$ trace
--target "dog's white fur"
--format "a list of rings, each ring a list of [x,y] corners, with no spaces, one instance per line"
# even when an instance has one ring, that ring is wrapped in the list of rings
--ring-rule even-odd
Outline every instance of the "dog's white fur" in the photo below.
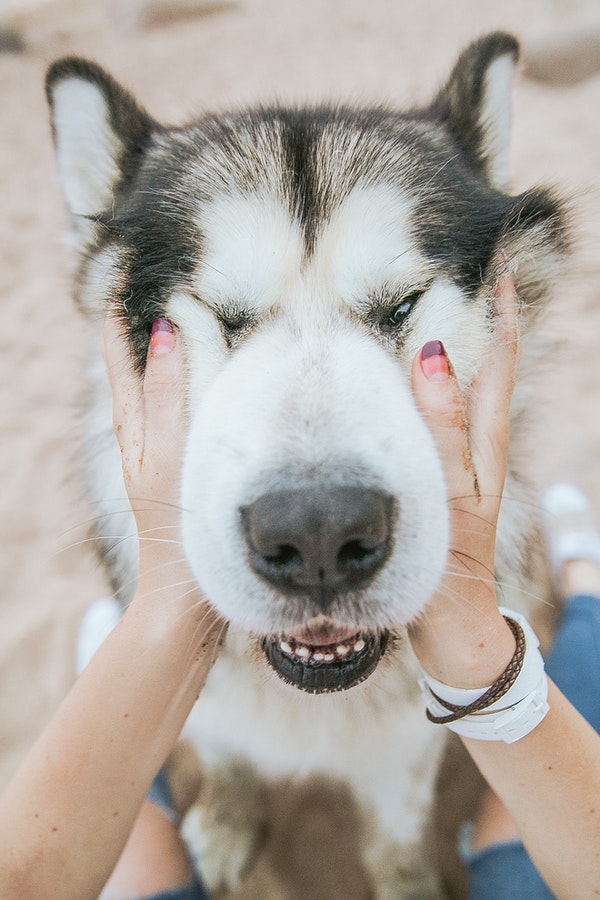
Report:
[[[231,356],[222,348],[220,361],[215,360],[216,333],[195,301],[176,296],[168,305],[169,313],[185,337],[190,368],[190,396],[195,397],[183,475],[182,505],[185,551],[209,597],[215,596],[221,614],[251,632],[262,634],[291,628],[282,599],[248,568],[238,524],[239,510],[267,491],[316,480],[327,484],[355,482],[378,486],[398,499],[401,505],[392,558],[361,599],[366,608],[356,628],[388,627],[403,624],[420,612],[443,572],[447,550],[447,503],[438,456],[413,400],[408,371],[349,318],[348,310],[358,310],[380,285],[397,286],[399,295],[428,279],[428,266],[408,240],[410,205],[386,187],[354,190],[326,229],[309,264],[303,264],[302,243],[287,212],[266,197],[229,198],[209,208],[202,223],[207,249],[201,272],[197,272],[197,293],[209,308],[217,296],[243,297],[244,285],[252,285],[250,303],[261,313],[268,311],[269,321],[258,336],[244,344]],[[437,333],[457,358],[461,378],[466,382],[475,372],[487,334],[483,301],[479,305],[480,328],[455,287],[440,281],[433,284],[415,312],[414,331],[405,358],[408,364],[423,342]]]

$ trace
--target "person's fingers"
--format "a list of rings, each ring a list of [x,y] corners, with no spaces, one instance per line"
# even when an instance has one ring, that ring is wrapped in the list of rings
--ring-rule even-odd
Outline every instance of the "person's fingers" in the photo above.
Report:
[[[470,495],[474,489],[476,478],[472,463],[469,442],[469,426],[464,400],[450,361],[441,341],[429,341],[414,358],[412,373],[413,392],[418,406],[434,440],[443,465],[446,481],[453,495]]]
[[[144,433],[143,422],[143,397],[139,376],[135,373],[128,345],[122,333],[122,326],[114,315],[109,314],[105,321],[102,350],[108,377],[111,386],[113,402],[113,425],[122,453],[140,456],[143,450]]]
[[[520,355],[516,300],[512,281],[504,278],[496,293],[495,323],[492,338],[479,372],[469,393],[469,401],[465,402],[442,344],[438,341],[429,341],[413,361],[413,390],[416,401],[435,441],[443,466],[447,484],[454,498],[473,496],[484,497],[498,504],[504,487],[510,430],[510,407]]]
[[[144,413],[146,424],[145,440],[147,445],[151,443],[160,451],[172,455],[183,439],[183,401],[181,389],[181,349],[177,334],[172,324],[166,318],[159,318],[153,323],[143,384]]]
[[[520,356],[520,347],[516,299],[511,279],[502,279],[496,293],[496,315],[491,345],[473,386],[469,404],[469,412],[471,435],[471,444],[476,467],[481,468],[502,479],[496,487],[501,490],[508,451],[510,432],[510,409]],[[490,467],[489,460],[495,460],[495,466]]]
[[[181,353],[175,330],[167,319],[158,319],[153,325],[144,376],[135,372],[128,345],[122,333],[122,327],[114,315],[109,315],[106,320],[103,338],[103,353],[113,396],[113,425],[121,449],[123,470],[130,499],[135,503],[152,496],[160,503],[178,501],[175,472],[178,467],[183,438],[182,404],[180,384]]]

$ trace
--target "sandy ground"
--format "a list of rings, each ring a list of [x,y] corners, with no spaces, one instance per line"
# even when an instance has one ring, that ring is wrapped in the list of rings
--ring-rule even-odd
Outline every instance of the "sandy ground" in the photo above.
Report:
[[[571,281],[560,292],[547,328],[565,340],[565,349],[548,361],[541,392],[541,418],[532,449],[531,470],[542,484],[557,475],[575,477],[600,501],[598,389],[600,385],[600,285],[597,247],[600,230],[600,76],[585,77],[598,61],[599,6],[596,0],[504,0],[502,4],[485,0],[368,0],[241,0],[237,2],[168,4],[59,0],[0,1],[0,22],[17,28],[26,52],[0,54],[0,298],[3,322],[0,347],[0,788],[73,680],[73,640],[82,609],[107,589],[89,545],[82,542],[89,513],[74,471],[77,452],[76,411],[80,396],[83,331],[71,298],[68,248],[63,238],[66,222],[56,180],[42,84],[46,65],[60,55],[74,53],[95,58],[127,84],[156,117],[178,123],[194,111],[272,99],[384,100],[399,105],[426,100],[445,76],[458,51],[472,37],[497,27],[514,31],[531,50],[530,70],[547,79],[544,83],[521,77],[516,87],[513,168],[515,190],[537,183],[552,183],[573,202],[576,243]],[[561,55],[571,45],[566,65]]]

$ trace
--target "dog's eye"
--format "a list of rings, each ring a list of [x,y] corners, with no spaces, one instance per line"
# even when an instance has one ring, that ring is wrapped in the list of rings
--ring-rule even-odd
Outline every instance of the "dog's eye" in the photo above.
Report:
[[[396,331],[403,325],[406,319],[419,299],[423,295],[424,291],[416,291],[405,296],[400,303],[392,307],[388,307],[380,310],[378,317],[378,324],[382,331],[389,333]]]

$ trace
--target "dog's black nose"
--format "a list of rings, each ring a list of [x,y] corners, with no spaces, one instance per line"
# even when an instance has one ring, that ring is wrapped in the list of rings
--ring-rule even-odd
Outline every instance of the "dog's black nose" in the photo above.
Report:
[[[328,606],[332,592],[342,592],[360,586],[373,577],[385,562],[390,551],[394,512],[394,502],[392,496],[377,490],[358,487],[334,487],[271,492],[262,496],[241,511],[251,565],[254,571],[283,592],[292,594],[305,593],[311,595],[320,606]]]

